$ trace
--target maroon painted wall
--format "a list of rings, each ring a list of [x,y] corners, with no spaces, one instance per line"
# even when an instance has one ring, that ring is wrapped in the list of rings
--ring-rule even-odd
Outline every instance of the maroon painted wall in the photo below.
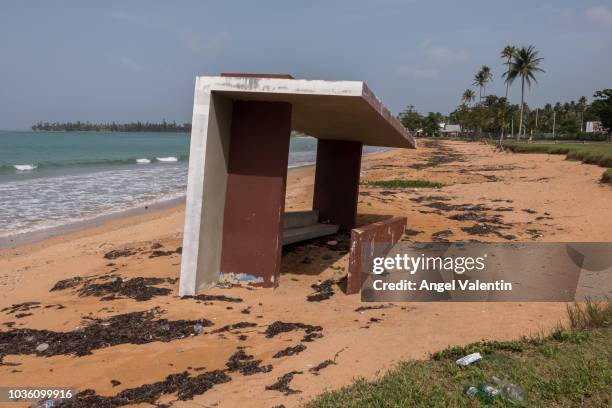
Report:
[[[351,232],[351,251],[349,257],[349,262],[347,278],[347,294],[360,293],[362,282],[365,278],[365,274],[371,273],[374,257],[385,257],[396,243],[402,239],[407,221],[407,217],[391,217],[391,218],[354,229]]]
[[[264,278],[263,286],[269,287],[278,285],[280,270],[286,182],[291,124],[291,104],[277,102],[235,101],[233,108],[227,183],[221,263],[221,272],[244,273]]]
[[[333,140],[326,140],[318,139],[313,206],[313,209],[318,210],[320,222],[338,224],[341,229],[347,230],[354,227],[356,219],[362,148],[362,144],[358,142]]]

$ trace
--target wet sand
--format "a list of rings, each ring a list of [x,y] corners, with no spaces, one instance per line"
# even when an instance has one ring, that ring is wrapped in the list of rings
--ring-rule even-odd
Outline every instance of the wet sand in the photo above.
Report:
[[[347,265],[346,236],[338,236],[339,245],[327,245],[328,238],[293,246],[285,251],[280,286],[277,290],[254,288],[217,288],[205,293],[243,299],[239,302],[177,298],[178,283],[163,282],[152,286],[170,289],[169,293],[141,301],[123,295],[108,299],[83,289],[83,283],[61,290],[49,291],[58,281],[78,276],[91,278],[89,284],[116,282],[116,278],[177,278],[179,273],[183,206],[176,206],[110,222],[27,245],[0,251],[0,309],[30,301],[40,303],[0,312],[1,331],[26,328],[62,332],[81,330],[85,318],[107,319],[117,315],[160,308],[161,317],[170,321],[208,319],[212,324],[197,335],[166,341],[141,340],[143,344],[120,344],[95,349],[89,354],[78,357],[62,354],[45,357],[55,346],[38,356],[34,354],[6,355],[0,370],[4,386],[58,386],[95,390],[98,395],[112,396],[125,389],[162,381],[167,375],[186,371],[193,377],[206,372],[226,369],[229,358],[240,349],[272,370],[248,375],[233,370],[226,373],[232,380],[218,385],[188,401],[175,401],[173,407],[206,406],[233,407],[246,405],[256,407],[299,406],[323,391],[347,385],[356,377],[375,378],[403,359],[419,359],[449,345],[464,344],[484,339],[509,339],[545,331],[566,320],[564,303],[396,303],[382,309],[355,311],[361,304],[358,295],[345,296],[335,284],[333,297],[319,302],[308,302],[305,297],[315,291],[309,286],[327,279],[341,279]],[[389,215],[407,216],[410,240],[429,241],[433,239],[496,241],[611,241],[612,188],[598,183],[602,168],[565,160],[563,156],[501,153],[486,145],[451,141],[435,143],[424,141],[418,150],[394,150],[365,157],[362,166],[362,180],[423,179],[447,184],[444,188],[393,190],[361,186],[358,223],[365,224]],[[287,189],[287,210],[310,209],[314,174],[312,166],[290,171]],[[303,342],[307,329],[301,328],[271,336],[269,326],[277,320],[321,327],[322,337]],[[289,387],[300,392],[288,396],[276,390],[266,390],[278,377],[297,370]],[[492,230],[470,229],[479,222],[463,217],[466,212],[477,213],[472,217],[495,219]],[[277,352],[301,344],[307,348],[297,354],[273,358]],[[108,260],[103,256],[111,251],[129,249],[131,254]],[[329,359],[336,361],[314,374],[308,370]],[[248,327],[213,331],[239,322],[249,322]],[[162,397],[162,403],[176,400],[176,395]],[[144,330],[137,323],[133,330]]]

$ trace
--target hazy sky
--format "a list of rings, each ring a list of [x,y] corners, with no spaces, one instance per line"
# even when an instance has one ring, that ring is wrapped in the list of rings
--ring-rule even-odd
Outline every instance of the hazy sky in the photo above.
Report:
[[[181,122],[191,120],[194,77],[228,71],[289,73],[298,78],[364,80],[393,112],[398,112],[407,104],[414,104],[420,112],[437,111],[448,113],[458,104],[462,91],[471,86],[473,74],[483,63],[493,67],[494,82],[486,91],[503,95],[502,66],[499,52],[506,44],[535,45],[541,54],[546,73],[539,76],[539,82],[526,96],[531,105],[592,95],[596,89],[612,88],[612,1],[469,1],[352,0],[348,1],[136,1],[59,1],[0,0],[0,129],[26,129],[35,121],[158,121],[164,118]],[[520,97],[519,86],[512,87],[511,98],[515,103]]]

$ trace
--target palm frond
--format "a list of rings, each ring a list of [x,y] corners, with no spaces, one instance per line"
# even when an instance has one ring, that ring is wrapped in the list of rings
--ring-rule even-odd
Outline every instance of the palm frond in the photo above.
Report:
[[[503,75],[507,84],[512,84],[515,79],[520,76],[527,82],[528,86],[531,86],[532,81],[538,83],[535,74],[539,72],[545,72],[539,65],[543,59],[538,56],[538,52],[533,45],[529,45],[531,46],[518,48],[513,54],[511,63],[508,66],[508,70]]]

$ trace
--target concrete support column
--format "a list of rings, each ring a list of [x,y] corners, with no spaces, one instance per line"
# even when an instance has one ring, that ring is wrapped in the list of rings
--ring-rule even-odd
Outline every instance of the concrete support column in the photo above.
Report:
[[[277,286],[280,272],[286,183],[291,123],[291,104],[279,102],[235,101],[233,108],[225,205],[221,262],[221,272],[252,275],[258,278],[259,284],[268,287]]]
[[[319,210],[319,222],[338,224],[341,229],[347,230],[354,227],[356,218],[359,186],[362,144],[358,142],[335,140],[328,140],[318,139],[313,206],[313,210]]]
[[[196,82],[193,114],[187,191],[186,198],[185,222],[179,291],[179,296],[194,295],[199,291],[215,285],[218,281],[220,269],[220,254],[222,245],[223,212],[225,204],[226,182],[232,108],[232,100],[213,93],[199,77]]]

